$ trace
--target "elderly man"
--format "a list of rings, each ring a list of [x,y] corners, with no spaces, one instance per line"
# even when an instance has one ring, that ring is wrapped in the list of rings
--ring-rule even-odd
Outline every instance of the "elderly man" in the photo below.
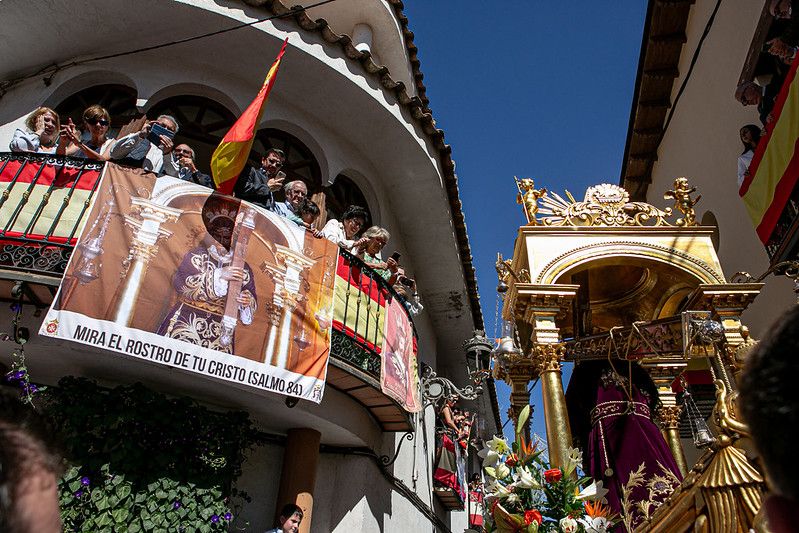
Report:
[[[301,216],[300,209],[307,196],[307,187],[303,181],[299,180],[295,180],[286,184],[284,188],[286,200],[283,202],[274,202],[266,208],[280,215],[295,221]]]
[[[762,125],[765,127],[772,120],[771,113],[776,97],[780,90],[782,79],[773,78],[767,86],[763,87],[752,81],[747,81],[740,84],[737,88],[735,93],[735,97],[743,106],[756,105]]]
[[[195,152],[189,145],[183,144],[179,144],[173,150],[170,157],[164,162],[161,172],[162,175],[168,175],[174,177],[213,189],[214,187],[213,180],[209,175],[199,172],[195,163]]]
[[[159,173],[163,166],[165,156],[173,150],[173,138],[179,127],[175,118],[169,115],[161,115],[154,121],[145,122],[140,131],[129,134],[117,140],[112,146],[110,156],[112,160],[116,160],[122,164],[142,168],[147,171]],[[156,124],[170,132],[172,136],[165,134],[160,135],[157,145],[150,141],[150,130]]]
[[[235,196],[241,199],[271,210],[275,203],[273,193],[282,187],[285,176],[280,170],[285,162],[285,155],[281,150],[272,148],[261,159],[261,168],[250,167],[243,172],[235,187]]]

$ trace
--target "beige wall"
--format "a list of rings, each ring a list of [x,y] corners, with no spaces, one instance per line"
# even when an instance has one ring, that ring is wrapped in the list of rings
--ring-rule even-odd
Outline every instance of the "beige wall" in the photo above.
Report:
[[[648,201],[656,205],[666,205],[661,193],[671,188],[674,177],[687,176],[703,196],[697,207],[697,219],[701,220],[707,210],[713,211],[718,221],[720,237],[718,253],[727,279],[738,271],[747,271],[756,276],[768,269],[768,257],[756,234],[737,191],[737,157],[743,149],[738,134],[740,127],[746,124],[760,124],[755,106],[743,107],[733,96],[763,5],[763,0],[730,0],[723,2],[710,32],[703,45],[700,56],[659,149],[648,194]],[[743,317],[756,339],[761,336],[778,315],[795,303],[791,282],[783,278],[770,277],[762,293]],[[698,0],[692,8],[686,32],[689,41],[684,45],[679,66],[680,76],[673,86],[672,103],[687,71],[696,46],[715,4],[715,0]]]

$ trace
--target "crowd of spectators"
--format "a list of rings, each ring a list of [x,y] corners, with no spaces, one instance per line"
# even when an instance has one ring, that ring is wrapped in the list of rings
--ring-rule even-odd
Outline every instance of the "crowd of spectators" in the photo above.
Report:
[[[739,189],[748,174],[748,169],[761,136],[765,135],[767,126],[774,120],[773,111],[777,97],[782,87],[789,69],[799,49],[799,0],[770,0],[769,11],[775,22],[780,22],[779,31],[765,44],[764,53],[771,58],[768,63],[770,75],[759,81],[749,80],[741,82],[736,89],[734,98],[744,106],[757,106],[761,127],[750,124],[743,126],[739,132],[745,149],[738,159],[738,183]]]
[[[170,115],[160,115],[154,120],[142,120],[141,125],[115,139],[108,136],[111,120],[109,112],[100,105],[92,105],[83,112],[80,128],[70,120],[63,125],[57,112],[47,107],[40,107],[27,117],[24,128],[17,128],[10,143],[10,151],[47,153],[103,161],[113,161],[122,165],[143,169],[161,176],[170,176],[213,189],[214,179],[197,168],[194,148],[186,144],[173,144],[179,129],[178,121]],[[340,220],[320,220],[321,209],[308,195],[308,186],[301,180],[286,181],[286,174],[281,170],[287,158],[281,149],[271,148],[260,159],[260,167],[247,165],[234,186],[234,196],[269,210],[303,227],[315,237],[328,239],[361,259],[396,290],[409,312],[415,315],[422,311],[415,280],[408,276],[399,262],[400,254],[396,251],[385,261],[380,253],[390,240],[390,232],[379,226],[368,227],[368,212],[361,206],[348,206]],[[277,194],[282,190],[285,196],[285,201],[278,201]]]

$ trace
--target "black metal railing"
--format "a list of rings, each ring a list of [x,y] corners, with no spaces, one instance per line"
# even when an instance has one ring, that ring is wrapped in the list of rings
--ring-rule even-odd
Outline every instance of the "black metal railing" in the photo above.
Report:
[[[405,304],[405,300],[387,281],[379,272],[367,266],[364,262],[354,255],[342,250],[340,254],[337,276],[333,324],[332,353],[378,380],[380,376],[380,364],[384,330],[385,308],[395,299],[401,303],[416,336],[416,332],[412,317]]]
[[[799,255],[799,220],[799,184],[797,184],[778,219],[765,247],[771,263],[773,265],[783,261],[796,259]]]
[[[85,221],[91,199],[96,190],[104,163],[90,160],[44,154],[1,152],[0,157],[0,258],[0,266],[17,270],[58,275],[63,275],[77,237]]]

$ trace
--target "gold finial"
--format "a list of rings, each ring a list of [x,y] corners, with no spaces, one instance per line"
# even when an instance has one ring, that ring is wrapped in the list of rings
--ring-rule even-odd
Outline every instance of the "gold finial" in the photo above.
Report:
[[[689,196],[696,191],[696,187],[690,187],[687,177],[677,177],[674,182],[674,190],[669,190],[664,193],[664,199],[674,199],[674,208],[682,214],[683,218],[677,219],[676,226],[696,226],[696,215],[693,208],[701,198],[700,194],[695,200]]]
[[[530,178],[524,178],[520,180],[515,175],[514,177],[519,192],[517,196],[517,203],[523,205],[526,218],[529,225],[537,225],[538,223],[536,216],[538,209],[538,200],[542,198],[547,192],[547,188],[535,189],[534,180]]]

